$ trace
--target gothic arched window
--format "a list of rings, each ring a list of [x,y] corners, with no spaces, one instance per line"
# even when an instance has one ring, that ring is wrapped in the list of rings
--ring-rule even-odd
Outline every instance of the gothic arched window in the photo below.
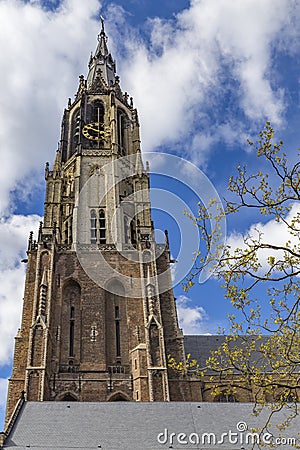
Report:
[[[61,339],[60,370],[64,372],[72,372],[75,370],[75,366],[79,363],[81,342],[81,329],[80,325],[81,321],[81,307],[81,290],[79,284],[74,280],[70,280],[62,287],[62,294]]]
[[[136,234],[133,219],[130,223],[130,232],[131,242],[134,246],[136,243]]]
[[[71,219],[64,221],[63,230],[63,235],[64,243],[67,244],[71,243],[72,241],[72,221]]]
[[[151,344],[150,345],[150,350],[151,362],[152,366],[159,366],[162,364],[160,348],[160,335],[158,327],[155,321],[153,319],[152,321],[149,328],[149,339]]]
[[[94,244],[97,242],[97,221],[96,212],[95,210],[91,210],[90,220],[91,228],[90,226],[91,234],[91,243]]]
[[[75,394],[73,396],[71,393],[67,393],[63,395],[60,400],[63,401],[69,402],[72,401],[77,401],[77,397],[76,399]]]
[[[128,354],[126,350],[126,346],[128,341],[128,334],[126,316],[126,310],[125,291],[123,286],[118,280],[113,280],[108,284],[105,296],[106,298],[106,341],[107,365],[113,369],[110,370],[123,370],[121,364],[124,365],[128,364]]]
[[[120,330],[120,319],[119,306],[115,306],[115,323],[116,341],[116,356],[117,358],[121,357],[121,349]]]
[[[117,119],[117,123],[118,137],[119,151],[123,157],[126,153],[126,146],[127,148],[126,141],[126,123],[127,123],[125,115],[122,111],[119,110],[118,112]]]
[[[105,244],[106,242],[106,224],[105,213],[103,209],[102,208],[99,212],[99,235],[100,239],[99,240],[100,244]]]
[[[75,322],[75,310],[74,306],[71,306],[70,309],[70,322],[69,347],[69,356],[72,357],[74,356],[74,340]]]
[[[217,398],[216,401],[219,402],[232,403],[237,401],[233,394],[229,393],[222,392]]]
[[[92,103],[92,111],[91,122],[96,122],[103,123],[104,121],[104,107],[103,103],[99,100],[97,100]]]
[[[81,128],[80,130],[81,119],[80,114],[80,109],[76,109],[78,110],[74,112],[72,118],[72,129],[71,150],[69,157],[74,153],[78,144],[79,144]]]
[[[129,228],[128,223],[128,217],[126,216],[124,216],[124,233],[125,243],[128,243]]]

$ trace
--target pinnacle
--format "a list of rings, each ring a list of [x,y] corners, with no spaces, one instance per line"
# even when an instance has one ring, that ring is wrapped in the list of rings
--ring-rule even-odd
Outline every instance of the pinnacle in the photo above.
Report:
[[[140,150],[138,150],[136,154],[136,158],[135,173],[138,175],[142,175],[144,172],[144,168],[143,164]]]

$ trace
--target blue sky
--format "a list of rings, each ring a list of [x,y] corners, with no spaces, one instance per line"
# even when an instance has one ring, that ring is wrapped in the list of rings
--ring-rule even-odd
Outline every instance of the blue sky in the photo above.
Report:
[[[0,205],[1,216],[0,227],[0,280],[0,418],[4,408],[6,387],[12,360],[13,338],[19,325],[23,290],[24,266],[19,262],[25,255],[28,232],[35,229],[43,213],[44,189],[43,171],[46,160],[52,163],[59,138],[61,116],[68,99],[77,91],[79,74],[87,74],[88,55],[95,49],[100,13],[105,17],[110,49],[117,62],[122,87],[132,95],[140,116],[143,150],[176,154],[192,162],[207,175],[221,196],[225,195],[227,181],[238,163],[246,163],[252,171],[262,165],[246,145],[247,138],[254,139],[267,119],[272,122],[280,139],[284,139],[286,151],[291,162],[297,160],[297,149],[300,145],[299,116],[299,86],[300,60],[299,56],[300,6],[298,0],[194,0],[190,2],[183,0],[158,1],[136,0],[110,2],[93,0],[38,1],[0,0],[0,56],[1,90],[0,113],[1,120],[0,141],[1,162]],[[178,286],[175,290],[181,322],[186,333],[214,333],[219,325],[226,326],[226,315],[230,308],[223,298],[223,292],[214,281],[210,280],[204,284],[196,285],[186,296]],[[246,213],[227,224],[229,240],[237,232],[244,233],[263,218]],[[176,258],[179,232],[175,222],[153,212],[157,228],[169,228],[172,252]],[[183,188],[173,187],[190,207],[194,209],[195,197]],[[273,223],[266,224],[270,236],[279,234]],[[153,178],[152,183],[166,187],[167,183]]]

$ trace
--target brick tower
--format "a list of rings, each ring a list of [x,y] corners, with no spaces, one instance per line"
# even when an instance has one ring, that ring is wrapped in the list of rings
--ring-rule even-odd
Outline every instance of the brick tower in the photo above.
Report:
[[[107,47],[103,21],[96,51],[90,58],[87,80],[80,76],[78,91],[74,101],[70,100],[62,118],[61,140],[52,169],[46,164],[45,176],[47,185],[44,214],[44,221],[40,226],[37,241],[30,234],[28,249],[28,261],[21,327],[16,337],[13,370],[9,385],[7,408],[8,421],[23,390],[26,401],[109,401],[113,400],[154,401],[180,400],[176,388],[172,387],[166,361],[168,353],[174,355],[178,360],[183,358],[183,337],[179,328],[170,275],[170,259],[167,236],[165,245],[155,243],[154,239],[149,196],[149,174],[141,159],[138,114],[127,94],[122,92],[115,70],[115,63]]]

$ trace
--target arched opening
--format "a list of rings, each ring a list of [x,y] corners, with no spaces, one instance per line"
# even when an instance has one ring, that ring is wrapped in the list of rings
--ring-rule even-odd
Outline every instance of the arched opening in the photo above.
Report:
[[[124,216],[124,239],[125,243],[128,243],[129,239],[128,240],[129,232],[129,226],[128,224],[129,220],[127,216]]]
[[[104,121],[104,107],[103,103],[99,100],[97,100],[92,103],[91,120],[91,122],[97,122],[102,124]]]
[[[130,223],[130,232],[131,242],[134,246],[136,243],[136,233],[134,225],[134,221],[133,219]]]
[[[60,372],[76,372],[80,361],[81,331],[81,289],[78,283],[74,280],[70,280],[63,286],[62,295],[63,301],[62,305],[61,328],[61,344],[60,367]]]
[[[126,131],[127,125],[127,119],[125,114],[122,110],[118,110],[117,117],[117,123],[118,139],[119,151],[122,156],[125,156],[127,148],[127,135]]]
[[[119,296],[125,296],[125,291],[124,287],[120,281],[116,279],[114,279],[107,283],[106,287],[106,291],[109,292],[110,292]]]
[[[230,393],[223,392],[218,396],[216,398],[216,402],[228,403],[232,403],[237,402],[237,401],[234,395]]]
[[[104,120],[105,112],[104,103],[100,100],[96,100],[94,101],[89,101],[86,107],[85,121],[85,125],[89,125],[91,127],[88,129],[84,128],[84,136],[89,139],[89,146],[94,147],[94,146],[103,145]]]
[[[72,127],[71,129],[72,137],[70,141],[71,143],[71,147],[69,157],[75,152],[76,148],[80,141],[81,123],[81,119],[80,110],[79,108],[73,113],[72,118]]]
[[[128,333],[127,326],[126,300],[125,295],[125,290],[122,284],[117,280],[111,280],[111,282],[107,284],[105,297],[106,301],[106,315],[105,319],[106,325],[106,352],[107,370],[111,373],[125,373],[127,369],[129,356],[128,353],[128,341],[127,337]]]
[[[96,211],[93,209],[90,214],[90,223],[91,239],[91,243],[94,244],[97,242],[97,222]]]
[[[103,209],[102,208],[99,212],[99,240],[100,244],[105,244],[106,242],[106,224],[105,213]]]
[[[71,306],[70,309],[70,333],[69,340],[70,338],[69,347],[69,355],[70,357],[74,357],[74,341],[75,315],[75,310],[74,306]],[[72,363],[71,365],[73,365]]]
[[[57,399],[60,401],[70,402],[74,402],[78,401],[78,400],[75,394],[70,393],[72,392],[68,392],[63,394]]]
[[[151,362],[152,366],[161,366],[162,363],[160,343],[160,331],[159,331],[157,323],[153,320],[152,320],[149,327],[149,332],[150,350]]]
[[[106,224],[105,211],[104,209],[100,209],[98,218],[95,208],[90,211],[90,239],[92,244],[100,243],[101,244],[106,244]],[[98,225],[99,227],[99,233],[98,230]]]
[[[129,401],[131,400],[126,396],[126,394],[119,392],[118,392],[114,394],[107,400],[110,402]]]

